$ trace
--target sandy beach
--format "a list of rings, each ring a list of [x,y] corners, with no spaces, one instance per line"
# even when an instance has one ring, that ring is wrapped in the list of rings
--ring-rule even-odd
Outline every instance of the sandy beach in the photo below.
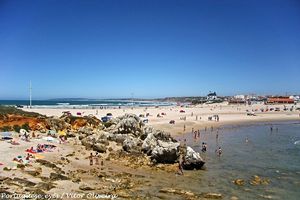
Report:
[[[0,141],[1,148],[0,152],[2,156],[0,170],[0,180],[3,184],[0,188],[0,193],[4,194],[32,194],[51,195],[60,199],[97,199],[97,195],[102,195],[101,199],[130,199],[134,198],[141,199],[221,199],[225,196],[226,198],[237,199],[236,196],[217,192],[214,181],[206,180],[213,188],[208,187],[204,192],[196,188],[199,182],[195,175],[202,177],[208,172],[185,171],[183,176],[176,175],[178,168],[177,164],[160,164],[153,166],[148,157],[132,154],[125,154],[119,152],[123,147],[114,142],[109,142],[106,153],[100,153],[99,164],[90,165],[88,157],[92,151],[83,146],[77,136],[69,138],[66,143],[50,142],[57,147],[51,152],[39,153],[37,157],[32,159],[32,162],[23,169],[11,159],[21,156],[24,158],[28,154],[24,151],[39,144],[50,144],[43,139],[44,135],[39,138],[31,138],[30,142],[22,141],[15,132],[14,138],[18,138],[19,145],[13,145],[5,141]],[[114,109],[69,109],[45,108],[22,109],[26,111],[36,112],[44,115],[61,117],[63,111],[70,111],[74,116],[79,112],[83,115],[93,115],[100,119],[108,113],[112,113],[113,117],[118,117],[128,113],[147,116],[149,121],[146,125],[168,132],[175,138],[187,138],[194,148],[199,149],[200,139],[193,141],[190,131],[200,129],[203,134],[200,138],[207,140],[211,146],[214,142],[216,132],[203,132],[206,127],[209,131],[212,126],[214,130],[220,126],[246,123],[285,121],[299,120],[299,110],[290,111],[291,105],[287,106],[288,111],[283,111],[284,105],[262,105],[244,106],[219,104],[201,105],[184,107],[176,106],[145,108],[141,107]],[[209,156],[203,155],[207,162],[214,162],[215,158],[212,158],[210,154],[214,154],[211,148]],[[261,112],[261,108],[265,110],[271,108],[280,108],[280,111]],[[219,115],[219,121],[215,120],[214,115]],[[175,124],[169,124],[171,120],[175,120]],[[255,116],[250,116],[246,113],[251,112]],[[226,135],[222,135],[221,139],[223,140]],[[211,121],[207,119],[213,117]],[[211,165],[206,167],[210,169]],[[50,191],[45,193],[42,191]],[[211,172],[218,173],[218,171]]]
[[[151,114],[147,118],[149,122],[145,125],[150,125],[158,129],[166,131],[175,136],[194,130],[221,126],[221,125],[254,122],[264,122],[281,121],[296,120],[300,119],[299,115],[300,111],[294,110],[290,111],[291,106],[297,107],[297,105],[268,105],[261,104],[247,105],[228,105],[228,103],[221,103],[217,104],[211,104],[182,107],[178,106],[150,107],[149,108],[143,107],[123,108],[93,109],[77,109],[45,108],[34,108],[30,109],[26,108],[22,110],[36,112],[48,116],[61,116],[64,111],[69,111],[75,116],[79,111],[83,115],[93,115],[100,119],[108,113],[112,113],[113,117],[117,117],[129,113],[146,116],[147,113]],[[214,115],[219,115],[219,120],[218,122],[213,119],[209,122],[208,117],[212,117]],[[280,111],[266,111],[266,109],[270,109],[272,108],[280,108]],[[253,112],[256,116],[248,116],[246,112]],[[175,121],[175,124],[170,124],[171,119]],[[288,111],[283,111],[285,106],[288,108]],[[260,111],[264,108],[264,112]],[[165,112],[165,116],[161,114]],[[160,117],[156,117],[159,113]],[[182,110],[185,112],[180,112]],[[184,126],[186,127],[184,131]]]

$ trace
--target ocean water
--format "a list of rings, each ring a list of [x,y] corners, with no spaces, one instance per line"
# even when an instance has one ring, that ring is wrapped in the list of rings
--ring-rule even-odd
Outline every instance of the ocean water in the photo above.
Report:
[[[174,105],[174,103],[170,102],[148,101],[136,101],[126,100],[114,99],[112,100],[33,100],[32,103],[32,107],[35,108],[89,108],[111,107],[126,106],[145,107],[150,106],[165,106]],[[27,100],[0,100],[0,105],[20,105],[25,106],[25,107],[29,105],[29,101]]]
[[[300,122],[292,122],[284,122],[273,124],[273,131],[270,131],[270,123],[262,123],[250,125],[236,126],[225,126],[218,131],[219,137],[217,141],[216,137],[217,131],[202,131],[200,139],[194,141],[193,136],[190,132],[185,136],[189,144],[196,150],[200,152],[202,141],[207,142],[209,151],[200,154],[206,161],[206,170],[187,172],[191,183],[188,187],[181,185],[193,191],[204,192],[214,192],[223,194],[224,199],[229,199],[234,196],[240,199],[287,199],[296,200],[300,199]],[[267,185],[251,185],[250,182],[254,174],[271,182]],[[239,186],[232,183],[236,179],[242,179],[246,182],[243,186]],[[220,146],[223,153],[220,158],[216,155],[215,150]],[[245,142],[248,137],[248,143]]]

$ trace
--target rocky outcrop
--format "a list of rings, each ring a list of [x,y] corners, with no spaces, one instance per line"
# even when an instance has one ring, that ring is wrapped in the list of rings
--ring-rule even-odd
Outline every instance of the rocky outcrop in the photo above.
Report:
[[[68,177],[58,173],[50,173],[50,178],[52,181],[63,180],[69,180],[69,178]]]
[[[138,137],[139,136],[141,135],[142,131],[143,122],[141,121],[139,117],[133,114],[125,114],[124,116],[113,119],[112,122],[115,125],[111,127],[111,131],[110,132],[114,134],[132,134]]]
[[[183,165],[183,169],[190,170],[197,169],[201,169],[205,163],[198,152],[195,152],[192,148],[188,146],[185,154],[184,157],[182,165]]]
[[[93,129],[97,128],[99,129],[103,129],[104,127],[99,119],[92,115],[80,117],[69,115],[64,115],[60,117],[61,120],[69,124],[73,130],[77,130],[83,127],[89,127]]]
[[[132,137],[130,137],[132,136],[128,137],[124,140],[122,148],[127,152],[139,152],[141,151],[142,141],[141,139]]]
[[[179,152],[178,149],[179,143],[170,142],[166,142],[159,140],[157,141],[157,145],[152,149],[151,154],[150,156],[153,161],[160,163],[175,163],[179,156]]]
[[[107,146],[103,145],[105,144],[98,143],[93,146],[93,150],[98,152],[101,153],[105,153],[107,149]]]
[[[52,130],[57,130],[55,131],[62,130],[66,130],[71,129],[71,125],[57,117],[51,117],[46,119],[47,129]]]

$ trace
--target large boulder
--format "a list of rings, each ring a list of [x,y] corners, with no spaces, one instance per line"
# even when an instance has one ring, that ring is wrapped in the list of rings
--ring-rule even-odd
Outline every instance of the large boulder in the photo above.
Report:
[[[86,147],[88,149],[92,148],[96,143],[96,142],[98,139],[99,138],[95,135],[91,135],[89,136],[88,136],[82,139],[81,141],[82,145]]]
[[[133,114],[126,114],[123,116],[119,117],[115,119],[113,119],[112,123],[116,124],[111,132],[115,134],[132,134],[136,136],[140,136],[142,132],[142,126],[144,125],[142,121],[141,121],[139,117]]]
[[[143,142],[142,147],[143,152],[147,154],[148,155],[150,155],[153,149],[157,146],[158,142],[157,138],[155,137],[153,133],[149,133],[151,134],[148,134],[146,138]]]
[[[138,138],[130,137],[128,137],[124,140],[123,145],[123,149],[128,152],[140,152],[141,150],[142,140],[141,140]]]
[[[94,132],[92,127],[81,127],[78,129],[78,133],[82,134],[87,136],[90,135],[94,134],[96,132]]]
[[[182,165],[185,170],[201,169],[205,163],[198,152],[195,152],[192,148],[188,146],[186,150],[186,155],[184,157]]]
[[[158,141],[160,141],[170,143],[175,143],[177,142],[175,139],[170,136],[170,134],[163,131],[153,129],[152,127],[146,127],[142,136],[147,135],[143,142],[142,147],[143,152],[144,152],[148,155],[150,155],[153,149],[158,145]]]
[[[107,149],[107,147],[103,144],[98,143],[94,145],[93,146],[93,150],[98,152],[101,153],[105,153]]]
[[[126,139],[129,137],[134,136],[131,134],[116,134],[110,133],[108,137],[108,140],[113,141],[114,141],[119,144],[123,144],[123,143],[125,140]]]
[[[166,142],[158,140],[157,144],[158,145],[154,147],[151,153],[151,158],[152,160],[157,162],[158,163],[174,163],[177,161],[179,154],[178,148],[180,144],[178,143],[170,142]]]

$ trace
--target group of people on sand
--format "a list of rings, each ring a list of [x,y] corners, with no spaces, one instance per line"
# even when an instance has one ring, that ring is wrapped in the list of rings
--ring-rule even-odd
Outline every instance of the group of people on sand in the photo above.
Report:
[[[34,147],[32,147],[26,150],[26,152],[31,153],[38,153],[47,152],[45,151],[49,152],[53,151],[56,147],[55,145],[47,144],[37,144],[37,146],[35,150]]]
[[[94,163],[95,160],[95,165],[100,165],[99,161],[100,157],[99,153],[97,151],[95,155],[94,156],[92,152],[91,151],[89,158],[90,165],[91,167]],[[101,160],[101,166],[105,165],[104,164],[103,160]]]

